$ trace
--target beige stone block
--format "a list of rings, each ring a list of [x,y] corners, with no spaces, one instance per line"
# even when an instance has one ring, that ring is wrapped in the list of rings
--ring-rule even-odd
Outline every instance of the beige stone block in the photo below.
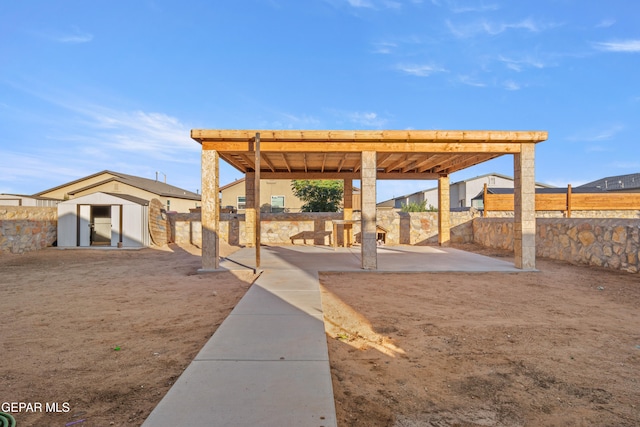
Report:
[[[588,246],[592,245],[595,241],[596,240],[595,236],[592,231],[584,230],[578,233],[578,239],[584,246]]]

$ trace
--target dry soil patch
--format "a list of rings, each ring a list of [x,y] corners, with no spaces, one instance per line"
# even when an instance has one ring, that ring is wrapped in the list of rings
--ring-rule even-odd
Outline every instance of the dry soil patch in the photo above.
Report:
[[[196,273],[201,264],[198,248],[181,248],[175,245],[161,250],[61,250],[53,248],[21,255],[0,255],[0,321],[1,341],[0,402],[42,403],[42,411],[14,414],[18,426],[61,426],[77,421],[76,427],[140,425],[247,290],[253,279],[252,273],[237,274],[225,273],[200,275]],[[69,412],[47,413],[45,404],[54,402]],[[223,245],[223,255],[233,250]]]
[[[640,276],[544,260],[538,260],[539,273],[507,273],[353,274],[322,274],[321,281],[336,406],[340,426],[640,426]],[[484,250],[484,254],[507,257],[511,254]]]

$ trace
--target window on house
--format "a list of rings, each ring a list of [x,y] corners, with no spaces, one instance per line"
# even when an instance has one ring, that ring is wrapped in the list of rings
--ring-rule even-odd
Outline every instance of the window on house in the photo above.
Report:
[[[283,212],[285,207],[284,200],[284,196],[271,196],[271,212]]]
[[[489,177],[489,185],[495,185],[495,177]]]
[[[167,199],[166,206],[167,206],[166,209],[169,213],[170,209],[171,211],[170,206],[170,201],[171,203],[170,199]]]
[[[245,210],[246,208],[246,196],[238,196],[237,199],[237,209],[240,210]]]

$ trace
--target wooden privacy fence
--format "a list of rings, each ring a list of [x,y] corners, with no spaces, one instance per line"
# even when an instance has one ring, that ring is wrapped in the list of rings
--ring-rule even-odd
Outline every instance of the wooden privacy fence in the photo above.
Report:
[[[535,193],[535,211],[561,211],[566,212],[566,217],[571,217],[571,210],[640,210],[640,193],[573,193],[570,184],[566,193]],[[484,192],[484,215],[486,218],[488,211],[514,211],[514,194],[490,194],[485,183]]]

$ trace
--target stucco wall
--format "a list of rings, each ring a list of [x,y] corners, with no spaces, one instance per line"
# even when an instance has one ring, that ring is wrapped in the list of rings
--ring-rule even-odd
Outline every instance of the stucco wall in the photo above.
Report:
[[[50,207],[4,206],[0,208],[0,252],[21,253],[41,249],[51,245],[56,241],[57,235],[57,207]]]
[[[290,212],[299,212],[303,202],[294,195],[291,186],[291,180],[272,180],[264,179],[260,181],[261,192],[260,190],[260,204],[262,212],[268,212],[271,205],[271,196],[284,196],[285,209]],[[245,180],[239,180],[222,191],[221,192],[221,207],[232,206],[237,208],[237,196],[245,196]],[[242,209],[240,213],[244,212]]]
[[[538,218],[536,222],[536,256],[568,261],[574,263],[593,265],[635,273],[640,272],[640,219],[565,218]],[[513,250],[513,220],[504,218],[477,218],[473,220],[473,240],[483,246]]]

